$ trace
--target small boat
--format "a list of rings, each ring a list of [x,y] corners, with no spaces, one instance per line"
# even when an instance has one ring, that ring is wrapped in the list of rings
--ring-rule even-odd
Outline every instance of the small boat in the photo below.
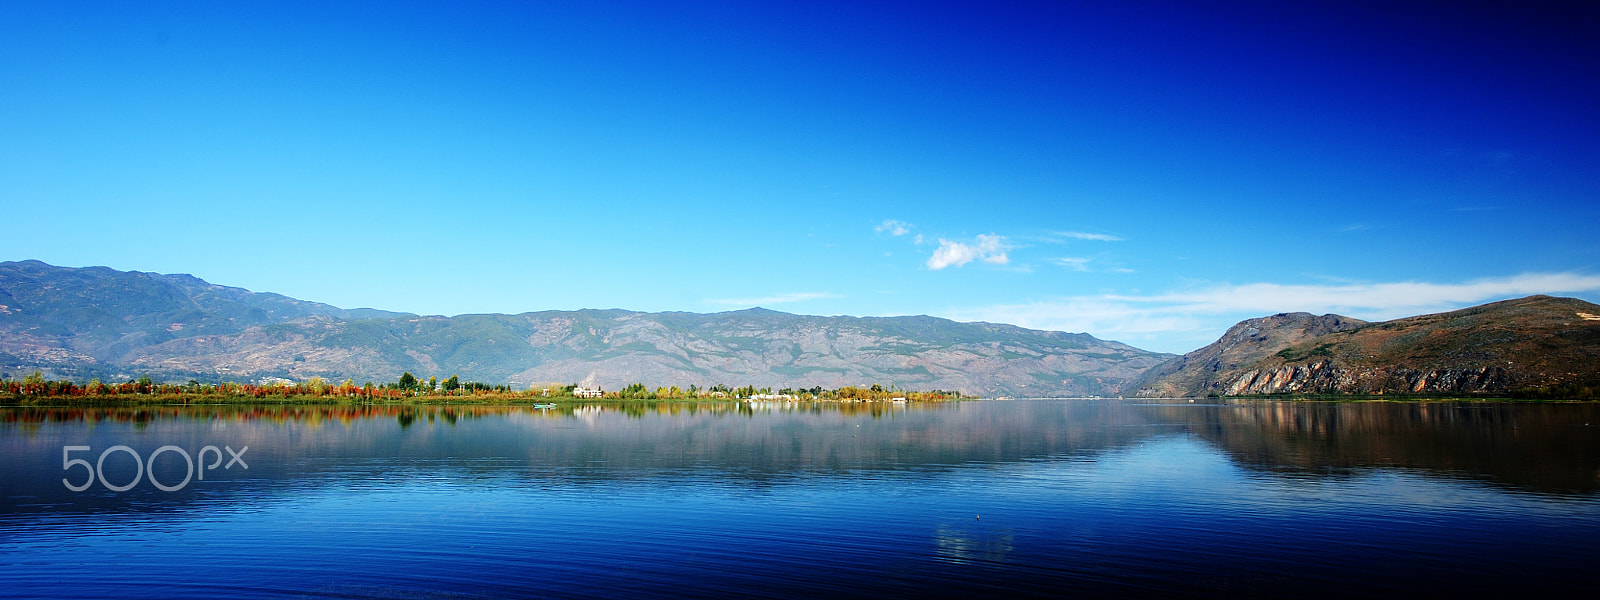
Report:
[[[537,409],[549,409],[556,408],[557,404],[553,403],[536,403],[531,406]]]

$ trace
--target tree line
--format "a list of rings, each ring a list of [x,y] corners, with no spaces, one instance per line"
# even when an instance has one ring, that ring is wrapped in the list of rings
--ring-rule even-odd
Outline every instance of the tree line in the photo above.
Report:
[[[68,380],[48,380],[37,370],[20,380],[0,378],[0,394],[12,398],[84,398],[130,396],[255,398],[262,399],[272,396],[288,398],[334,398],[372,400],[384,400],[423,396],[465,396],[512,393],[509,386],[470,381],[463,382],[455,375],[442,382],[432,376],[425,383],[406,371],[396,382],[357,384],[351,379],[336,384],[316,376],[299,382],[273,378],[254,383],[202,383],[192,379],[186,384],[156,383],[147,375],[120,383],[103,383],[97,378],[87,383],[78,383]]]
[[[349,379],[337,384],[315,376],[298,382],[273,377],[254,383],[202,383],[192,379],[184,384],[154,382],[149,375],[119,383],[103,383],[97,378],[86,383],[47,379],[37,370],[20,380],[0,378],[0,396],[13,400],[48,398],[88,398],[226,399],[309,398],[364,401],[403,400],[409,398],[448,400],[453,397],[518,400],[598,398],[616,400],[685,400],[698,399],[828,401],[938,401],[968,398],[959,392],[942,390],[918,391],[877,384],[826,389],[820,386],[808,388],[733,387],[723,384],[701,387],[696,385],[651,387],[636,382],[614,391],[583,387],[579,384],[540,383],[518,391],[506,385],[461,380],[456,374],[443,380],[431,375],[425,380],[405,371],[395,382],[357,384]]]
[[[967,397],[956,391],[934,390],[928,391],[908,390],[892,386],[887,387],[877,384],[862,387],[848,386],[832,389],[826,389],[820,386],[808,388],[782,388],[775,390],[770,387],[758,388],[752,385],[735,388],[720,384],[704,388],[694,385],[683,388],[677,386],[649,388],[644,383],[634,383],[616,391],[602,391],[601,398],[626,399],[719,399],[829,401],[879,401],[899,399],[910,401],[934,401],[959,399]]]

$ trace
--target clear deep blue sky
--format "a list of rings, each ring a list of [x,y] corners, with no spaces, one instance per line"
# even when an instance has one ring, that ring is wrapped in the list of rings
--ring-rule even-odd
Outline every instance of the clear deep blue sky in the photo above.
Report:
[[[1600,12],[1590,4],[1368,3],[687,3],[89,3],[0,1],[0,259],[174,273],[331,304],[437,314],[591,308],[709,312],[757,306],[804,314],[933,315],[1089,333],[1151,349],[1180,352],[1208,343],[1239,318],[1297,310],[1385,319],[1540,292],[1600,300]]]

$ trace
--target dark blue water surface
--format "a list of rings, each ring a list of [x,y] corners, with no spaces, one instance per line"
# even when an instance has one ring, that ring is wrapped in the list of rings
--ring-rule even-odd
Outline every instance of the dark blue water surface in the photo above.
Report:
[[[925,405],[685,404],[621,407],[226,407],[0,410],[0,596],[19,598],[197,598],[242,597],[416,598],[728,596],[798,597],[1147,595],[1239,597],[1594,592],[1600,557],[1600,406],[1592,404],[1374,403],[1040,400]],[[150,455],[169,444],[193,456],[207,444],[243,452],[244,466],[217,467],[173,491],[160,491],[143,472],[134,488],[114,493],[98,480],[82,493],[66,489],[89,477],[82,464],[63,471],[63,446],[90,446],[66,456],[93,464],[115,445],[126,445],[170,488],[191,472],[179,451]],[[118,488],[136,478],[132,453],[113,450],[96,469]]]

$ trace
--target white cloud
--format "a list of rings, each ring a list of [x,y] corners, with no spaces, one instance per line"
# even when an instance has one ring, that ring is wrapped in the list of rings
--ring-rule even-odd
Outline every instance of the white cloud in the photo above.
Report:
[[[1536,294],[1556,294],[1600,291],[1600,276],[1571,273],[1529,273],[1510,277],[1481,279],[1458,283],[1405,282],[1360,284],[1294,285],[1263,283],[1212,286],[1152,295],[1120,295],[1078,296],[1023,303],[952,309],[940,315],[959,320],[1009,323],[1030,328],[1087,333],[1151,349],[1172,352],[1187,352],[1216,340],[1229,326],[1245,318],[1288,312],[1334,313],[1374,321],[1452,310],[1496,300]]]
[[[980,234],[972,245],[940,239],[939,246],[925,264],[932,270],[939,270],[952,266],[959,267],[978,259],[991,264],[1007,264],[1009,259],[1006,253],[1004,236],[989,234]]]
[[[1006,253],[1005,240],[1003,236],[979,234],[977,238],[979,251],[981,260],[993,264],[1007,264],[1009,259]]]
[[[971,262],[976,256],[976,250],[964,244],[941,239],[939,248],[936,249],[926,263],[931,270],[939,270],[951,266],[960,266]]]
[[[887,232],[892,236],[901,236],[910,233],[912,226],[908,223],[898,220],[890,219],[875,227],[876,232]]]
[[[841,298],[838,294],[819,292],[803,292],[797,293],[779,294],[765,297],[734,299],[716,299],[707,301],[713,304],[736,306],[759,306],[799,302],[818,299]]]
[[[1071,231],[1065,232],[1056,232],[1056,235],[1082,240],[1095,241],[1104,241],[1108,242],[1123,241],[1124,238],[1112,235]]]

